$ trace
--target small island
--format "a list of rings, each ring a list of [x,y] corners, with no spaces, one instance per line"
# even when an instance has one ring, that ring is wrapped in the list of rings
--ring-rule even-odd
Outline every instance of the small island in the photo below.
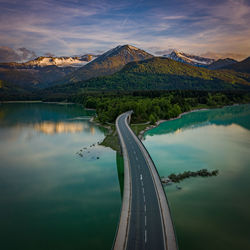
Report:
[[[196,176],[206,177],[217,176],[219,171],[217,170],[209,171],[206,169],[201,169],[203,170],[194,171],[196,172],[190,171],[186,171],[182,173],[178,174],[172,174],[167,177],[169,178],[162,177],[161,179],[163,184],[170,184],[171,182],[178,183],[183,180],[190,177],[198,177]]]

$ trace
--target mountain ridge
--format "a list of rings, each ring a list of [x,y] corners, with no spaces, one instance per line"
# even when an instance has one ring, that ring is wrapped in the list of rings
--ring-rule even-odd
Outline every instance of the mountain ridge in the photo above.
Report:
[[[174,60],[180,62],[189,64],[195,66],[201,67],[205,67],[208,65],[209,65],[215,61],[215,59],[208,58],[194,55],[188,54],[177,50],[173,50],[170,54],[163,55],[163,57],[166,57]]]
[[[226,69],[233,70],[237,72],[248,73],[250,74],[250,57],[247,58],[242,61],[238,62],[234,64],[229,65],[223,68]]]
[[[154,89],[161,90],[187,89],[194,90],[250,90],[250,74],[240,73],[228,70],[210,70],[205,68],[201,68],[183,63],[164,57],[155,57],[143,61],[131,62],[129,63],[118,72],[108,76],[92,78],[88,80],[75,83],[60,85],[44,90],[48,93],[66,93],[75,94],[84,89],[89,90],[96,90],[100,91],[111,90],[150,90]]]
[[[88,64],[82,67],[66,77],[57,83],[67,83],[77,82],[83,80],[87,80],[93,77],[103,76],[112,74],[120,70],[124,66],[128,63],[132,61],[137,61],[144,60],[149,58],[153,58],[154,56],[150,54],[145,51],[128,44],[126,45],[120,45],[114,48],[107,51]]]

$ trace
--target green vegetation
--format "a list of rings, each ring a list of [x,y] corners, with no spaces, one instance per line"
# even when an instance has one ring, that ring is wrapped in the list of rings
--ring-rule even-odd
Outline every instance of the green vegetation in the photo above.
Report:
[[[0,74],[0,79],[18,86],[26,91],[26,99],[40,99],[54,101],[65,101],[71,98],[72,95],[87,93],[91,91],[102,91],[106,92],[111,91],[164,90],[190,90],[219,91],[250,90],[250,73],[245,73],[237,72],[233,70],[211,70],[199,67],[192,66],[169,59],[157,57],[141,61],[126,63],[131,60],[143,59],[144,58],[137,58],[135,54],[132,58],[121,59],[126,55],[118,55],[110,59],[100,58],[85,66],[71,73],[68,67],[59,68],[55,66],[31,69],[24,69],[6,68],[2,67]],[[19,100],[24,97],[19,98],[18,95],[13,96],[10,89],[2,96],[0,92],[0,99],[5,100],[12,100],[14,99]],[[154,123],[157,118],[152,114],[150,118],[151,123]],[[64,80],[56,82],[52,82],[60,79],[65,76]],[[56,85],[57,85],[40,90],[46,86]],[[18,92],[16,88],[14,92]]]
[[[190,177],[195,177],[199,176],[204,177],[217,176],[218,174],[218,170],[214,170],[210,172],[206,169],[203,169],[195,172],[189,171],[185,171],[184,173],[178,174],[172,174],[167,177],[173,182],[178,183],[183,180]]]
[[[96,109],[98,121],[103,124],[108,123],[113,123],[119,114],[129,110],[134,110],[131,123],[144,123],[149,122],[152,124],[161,119],[168,119],[176,117],[180,114],[197,108],[212,108],[235,104],[236,103],[250,103],[250,92],[218,92],[196,91],[182,91],[146,91],[124,92],[90,92],[77,95],[71,98],[70,101],[81,103],[87,108],[92,108]],[[142,130],[149,125],[145,124],[140,124]],[[135,127],[137,135],[141,129]]]
[[[86,65],[71,73],[64,78],[58,81],[58,84],[67,83],[76,83],[83,80],[87,80],[94,77],[98,77],[103,76],[110,75],[122,69],[128,62],[135,61],[143,60],[154,57],[143,50],[131,50],[128,45],[124,45],[119,48],[117,47],[112,51],[108,51],[90,63]]]
[[[88,92],[71,97],[68,101],[81,103],[87,108],[96,109],[97,116],[96,121],[102,124],[107,124],[111,128],[109,133],[101,144],[101,145],[109,147],[119,152],[120,150],[119,140],[115,130],[114,123],[118,115],[129,110],[133,110],[134,111],[131,122],[131,127],[135,134],[139,135],[140,131],[145,130],[150,125],[161,119],[168,119],[173,118],[184,112],[199,108],[212,108],[235,104],[236,103],[250,103],[250,92],[218,92],[196,91],[187,91],[183,90],[181,91],[145,91],[123,92],[119,91],[107,92]]]
[[[171,60],[171,59],[155,57],[155,58],[137,62],[132,62],[123,67],[123,69],[113,75],[101,77],[91,78],[91,79],[70,84],[61,85],[47,89],[48,93],[80,93],[87,90],[98,90],[102,91],[113,90],[171,90],[179,89],[202,90],[238,90],[236,89],[246,90],[250,90],[250,74],[237,72],[230,70],[210,70],[189,65]]]
[[[249,57],[244,60],[243,61],[232,64],[226,67],[225,68],[233,70],[239,72],[244,72],[250,74],[250,57]]]
[[[130,124],[130,126],[134,133],[138,136],[141,131],[146,129],[149,125],[149,122],[145,122],[147,123],[137,124]]]
[[[39,67],[35,67],[25,66],[22,64],[16,65],[6,64],[6,67],[2,64],[0,64],[0,80],[2,80],[18,86],[27,90],[32,91],[36,89],[43,88],[51,86],[53,82],[65,76],[71,72],[75,71],[75,67],[59,67],[55,66]]]
[[[110,147],[111,148],[117,152],[119,152],[121,155],[121,150],[118,136],[114,127],[113,125],[113,127],[110,131],[109,134],[107,134],[105,138],[100,144],[101,145],[106,147]]]

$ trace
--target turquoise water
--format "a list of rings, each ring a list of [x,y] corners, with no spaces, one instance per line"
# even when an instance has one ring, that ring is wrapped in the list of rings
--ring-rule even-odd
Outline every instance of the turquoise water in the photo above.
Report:
[[[111,248],[119,216],[121,201],[120,185],[123,178],[120,159],[113,150],[97,145],[105,136],[105,131],[88,121],[93,112],[84,110],[81,106],[34,103],[0,104],[0,249],[107,249]],[[213,110],[190,113],[177,120],[169,121],[147,132],[144,143],[151,155],[162,177],[187,170],[198,170],[204,168],[211,170],[218,169],[220,174],[216,177],[203,178],[199,177],[187,179],[179,184],[183,189],[177,191],[176,184],[165,188],[170,204],[178,239],[180,250],[243,249],[250,249],[249,239],[250,207],[249,194],[250,172],[250,105],[242,105]]]
[[[194,171],[205,168],[209,170],[219,169],[219,176],[205,178],[199,177],[186,179],[178,185],[183,189],[177,190],[176,185],[166,186],[165,190],[169,201],[176,230],[180,250],[196,250],[250,249],[250,243],[249,239],[250,231],[249,227],[250,221],[250,201],[249,197],[250,183],[250,105],[240,105],[219,109],[202,111],[186,114],[180,119],[166,122],[146,133],[144,143],[155,163],[161,176],[167,176],[172,173],[180,173],[187,170]]]
[[[121,197],[116,164],[116,153],[111,149],[95,145],[104,138],[106,132],[88,121],[93,112],[84,110],[81,106],[73,105],[63,105],[36,103],[17,103],[13,104],[0,104],[0,226],[0,249],[30,249],[34,250],[41,249],[111,249],[119,216],[121,203]],[[82,149],[82,157],[77,154]],[[89,146],[95,144],[93,148]]]

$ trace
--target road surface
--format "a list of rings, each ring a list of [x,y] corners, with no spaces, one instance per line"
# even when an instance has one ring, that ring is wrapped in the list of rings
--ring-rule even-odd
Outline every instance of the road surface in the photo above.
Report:
[[[176,242],[171,245],[174,247],[169,247],[167,243],[166,230],[166,226],[164,223],[164,219],[162,215],[162,211],[159,196],[152,172],[150,168],[145,149],[143,151],[141,143],[133,133],[128,125],[127,120],[131,112],[127,112],[117,117],[117,124],[120,136],[124,143],[123,144],[126,148],[127,159],[129,168],[130,168],[129,172],[131,191],[130,203],[127,229],[126,236],[126,241],[124,245],[124,249],[131,250],[136,249],[140,250],[147,249],[153,249],[157,250],[166,249],[170,250],[177,249]],[[171,225],[172,227],[172,221],[170,217]],[[174,240],[175,242],[175,235]]]

